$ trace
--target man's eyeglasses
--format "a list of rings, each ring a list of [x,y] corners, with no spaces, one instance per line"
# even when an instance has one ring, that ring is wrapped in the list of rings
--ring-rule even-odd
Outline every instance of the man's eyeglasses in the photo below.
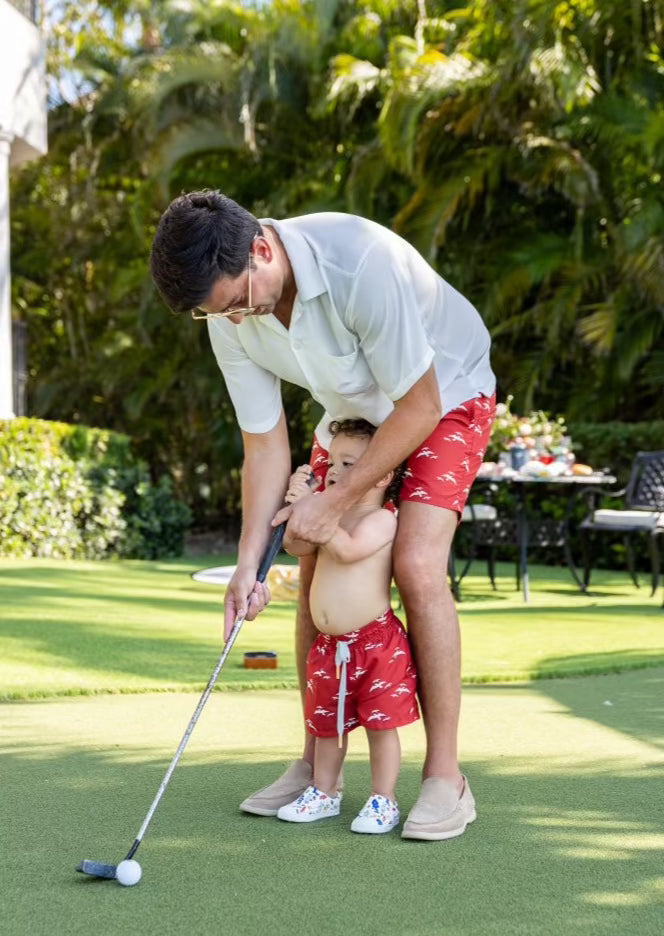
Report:
[[[191,314],[194,320],[202,320],[226,317],[235,314],[254,314],[257,308],[252,306],[252,280],[251,257],[250,251],[248,261],[248,302],[247,307],[230,307],[223,311],[210,313],[205,312],[199,309],[192,309]]]

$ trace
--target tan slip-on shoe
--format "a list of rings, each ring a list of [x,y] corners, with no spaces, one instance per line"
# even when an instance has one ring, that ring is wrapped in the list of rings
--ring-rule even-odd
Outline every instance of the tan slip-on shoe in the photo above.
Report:
[[[311,765],[303,759],[297,759],[291,763],[287,770],[274,782],[245,799],[239,806],[242,811],[262,816],[276,816],[280,808],[289,804],[300,796],[313,783],[313,770]],[[338,786],[339,793],[343,787],[343,770],[339,773]]]
[[[311,764],[301,758],[293,761],[284,773],[275,781],[244,800],[240,805],[241,810],[250,813],[263,816],[276,816],[279,809],[297,799],[312,782],[313,772]]]
[[[463,834],[468,824],[476,819],[475,802],[468,781],[464,775],[464,785],[460,798],[457,792],[456,785],[445,779],[429,778],[423,781],[419,798],[411,810],[405,823],[401,834],[402,838],[426,840],[443,840],[453,838]]]

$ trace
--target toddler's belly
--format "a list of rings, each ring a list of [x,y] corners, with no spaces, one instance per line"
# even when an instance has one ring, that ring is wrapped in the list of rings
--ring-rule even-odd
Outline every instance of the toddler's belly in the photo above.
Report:
[[[389,596],[383,588],[369,587],[368,583],[361,583],[345,574],[342,581],[335,581],[335,577],[326,576],[325,582],[313,581],[310,593],[310,606],[313,619],[318,631],[332,635],[340,635],[360,629],[384,613],[390,606]]]

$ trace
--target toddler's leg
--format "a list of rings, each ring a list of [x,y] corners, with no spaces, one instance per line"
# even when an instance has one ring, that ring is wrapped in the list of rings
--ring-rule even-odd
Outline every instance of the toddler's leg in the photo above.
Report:
[[[390,800],[395,800],[395,788],[400,768],[400,762],[401,754],[399,737],[396,729],[374,731],[366,729],[369,745],[373,787],[373,793],[379,794]]]
[[[296,800],[279,808],[277,815],[280,819],[291,822],[310,822],[339,815],[341,795],[337,788],[337,780],[347,748],[347,736],[343,736],[343,747],[339,749],[337,737],[329,738],[316,738],[313,781]]]
[[[348,735],[343,735],[342,747],[339,747],[337,736],[330,738],[316,737],[314,762],[313,781],[315,787],[331,796],[337,796],[337,781],[346,754],[348,742]]]
[[[397,730],[376,731],[366,730],[369,742],[372,774],[373,792],[358,815],[350,825],[353,832],[376,834],[389,832],[399,824],[400,815],[394,792],[400,766],[400,744]]]

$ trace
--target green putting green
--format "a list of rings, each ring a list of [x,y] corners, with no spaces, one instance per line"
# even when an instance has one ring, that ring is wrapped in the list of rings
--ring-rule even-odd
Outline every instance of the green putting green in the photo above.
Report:
[[[133,889],[85,878],[73,870],[82,858],[118,863],[133,840],[197,701],[192,693],[99,696],[0,705],[2,932],[12,936],[95,936],[226,933],[235,936],[314,934],[318,936],[564,936],[573,931],[592,936],[660,936],[662,929],[664,831],[661,804],[664,781],[664,668],[614,675],[538,682],[527,686],[466,686],[460,738],[461,758],[478,802],[478,821],[458,840],[446,843],[403,842],[396,831],[386,836],[353,835],[348,825],[370,789],[366,742],[361,731],[352,735],[342,816],[304,827],[241,814],[236,806],[246,793],[270,781],[297,749],[300,727],[297,693],[285,691],[216,694],[211,698],[137,856],[143,867],[143,880]],[[423,747],[423,729],[419,723],[401,731],[405,758],[397,794],[405,812],[416,798]]]
[[[203,687],[220,653],[223,588],[194,582],[190,576],[196,569],[233,561],[233,557],[163,562],[97,562],[37,560],[0,560],[3,608],[0,623],[0,700],[79,694],[179,690]],[[664,617],[659,596],[651,599],[647,588],[637,591],[623,573],[597,573],[592,595],[581,595],[564,568],[532,567],[532,602],[526,606],[514,585],[511,566],[500,566],[499,590],[493,593],[479,562],[463,584],[463,600],[459,607],[463,637],[465,683],[499,682],[614,671],[664,664]],[[294,602],[273,602],[257,621],[246,624],[225,669],[220,689],[296,687],[293,647]],[[263,650],[278,652],[279,669],[259,671],[243,669],[243,652]]]

